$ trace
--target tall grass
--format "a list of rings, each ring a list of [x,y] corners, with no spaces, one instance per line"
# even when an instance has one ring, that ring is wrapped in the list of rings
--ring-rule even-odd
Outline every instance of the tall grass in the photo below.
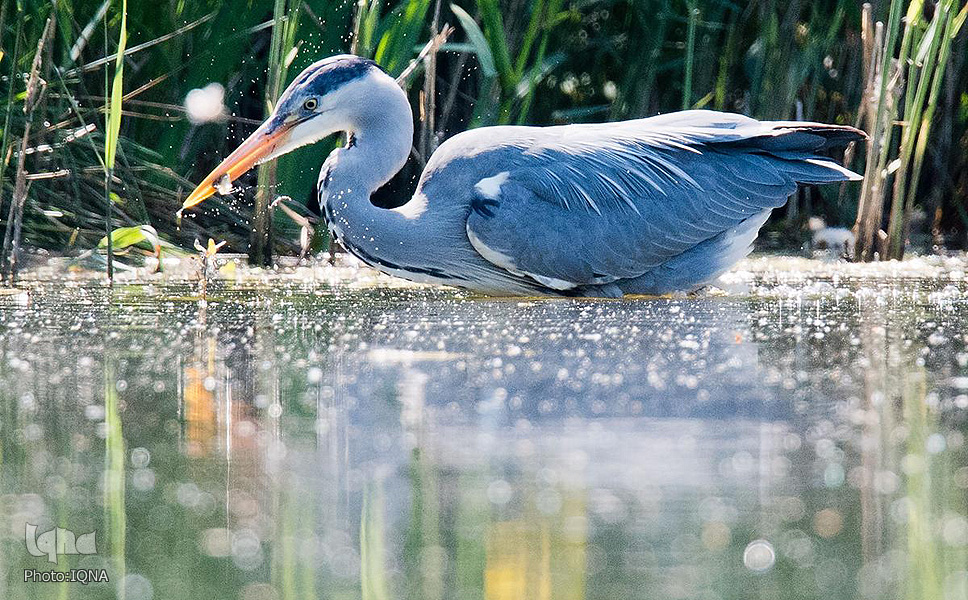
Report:
[[[305,203],[312,195],[325,144],[301,149],[258,170],[236,199],[213,199],[204,211],[177,224],[173,214],[191,187],[259,122],[292,75],[322,56],[349,50],[374,58],[392,74],[399,74],[439,26],[454,25],[458,30],[430,61],[430,78],[412,77],[413,99],[423,110],[417,154],[425,159],[439,141],[469,127],[500,123],[544,124],[641,117],[686,107],[709,107],[777,119],[800,118],[843,123],[861,122],[871,130],[869,146],[854,153],[869,173],[863,188],[847,187],[841,197],[827,190],[813,191],[791,205],[792,224],[816,214],[833,224],[857,223],[860,257],[900,255],[916,212],[931,211],[918,230],[956,247],[967,244],[968,114],[962,99],[967,94],[965,0],[942,0],[933,13],[923,0],[883,2],[871,7],[869,31],[862,31],[862,7],[848,0],[728,2],[717,0],[596,0],[575,4],[557,0],[460,0],[452,6],[432,0],[365,0],[347,4],[316,0],[215,0],[171,5],[75,0],[54,3],[5,3],[8,15],[0,19],[0,68],[10,75],[0,92],[7,99],[0,152],[0,215],[5,247],[12,247],[15,198],[23,197],[23,244],[82,256],[113,228],[151,226],[167,241],[186,248],[212,237],[264,264],[272,253],[299,253],[299,227],[268,209],[277,193]],[[50,69],[45,96],[31,119],[24,113],[26,82],[16,74],[29,72],[49,15],[58,26],[42,65]],[[226,86],[226,118],[219,123],[192,125],[182,105],[187,92],[212,82]],[[408,168],[391,192],[404,200],[418,165]],[[865,56],[862,32],[872,48],[878,21],[883,32],[873,56]],[[21,193],[16,193],[18,171],[24,175]],[[107,12],[107,28],[95,26]]]
[[[956,17],[956,0],[943,0],[936,5],[934,17],[927,23],[923,16],[923,1],[917,0],[909,6],[905,37],[912,36],[912,46],[918,48],[914,58],[908,62],[904,111],[893,191],[888,236],[887,258],[902,258],[911,214],[915,201],[926,146],[949,58],[952,41],[958,34],[968,15],[968,3]],[[920,146],[916,140],[923,140]]]
[[[685,56],[682,109],[685,110],[692,107],[692,76],[695,54],[696,33],[698,24],[699,14],[699,9],[695,6],[693,1],[687,2],[688,12],[688,19],[687,38],[685,50]]]
[[[273,25],[269,48],[268,71],[268,81],[265,92],[265,118],[271,113],[287,81],[288,68],[295,57],[294,53],[298,50],[296,36],[298,28],[299,2],[288,0],[274,0]],[[276,186],[276,163],[271,161],[259,166],[257,170],[257,189],[253,214],[252,231],[249,249],[249,259],[252,264],[267,266],[271,264],[271,206]]]
[[[526,121],[539,85],[564,57],[559,53],[547,56],[548,45],[554,26],[564,18],[562,0],[535,0],[526,19],[521,19],[521,27],[506,26],[498,0],[479,0],[477,4],[481,22],[480,27],[467,11],[456,5],[451,5],[451,9],[465,31],[472,48],[478,59],[484,79],[471,121],[474,126],[494,124],[521,123]]]
[[[901,16],[904,3],[900,0],[892,0],[885,44],[878,48],[874,59],[880,82],[877,95],[866,100],[874,107],[870,112],[876,116],[871,128],[865,179],[857,224],[858,233],[856,255],[863,260],[869,260],[878,254],[885,259],[903,258],[913,208],[915,204],[926,145],[917,153],[917,139],[927,141],[937,105],[940,89],[950,57],[950,48],[968,14],[968,4],[956,15],[959,3],[955,0],[943,0],[935,5],[933,16],[926,16],[924,0],[912,0],[907,6],[903,20]],[[886,203],[889,207],[887,233],[879,230],[882,208]],[[894,50],[903,21],[903,31],[897,55]]]
[[[876,69],[877,92],[875,97],[865,100],[874,106],[870,113],[874,116],[869,135],[864,183],[858,213],[856,256],[862,260],[870,260],[876,247],[881,214],[884,201],[883,192],[885,183],[884,174],[886,170],[893,132],[892,124],[897,113],[896,78],[900,74],[896,71],[894,51],[900,27],[903,4],[902,0],[891,0],[890,15],[886,30],[886,41],[877,50],[878,61],[871,67]],[[902,59],[906,58],[907,47],[902,46]]]
[[[40,74],[45,48],[51,41],[55,22],[53,17],[48,17],[32,61],[26,84],[24,95],[23,108],[25,119],[23,134],[20,141],[20,150],[18,154],[13,194],[7,219],[2,253],[5,279],[10,282],[15,278],[18,270],[23,219],[28,190],[28,176],[25,166],[25,162],[35,111],[44,93],[43,84]]]
[[[121,0],[121,17],[119,39],[117,47],[113,82],[111,88],[110,99],[107,105],[107,125],[104,145],[105,161],[105,223],[107,242],[106,246],[107,266],[107,273],[109,281],[113,279],[113,245],[112,241],[113,217],[111,190],[114,174],[121,125],[124,71],[124,58],[127,42],[127,0]]]

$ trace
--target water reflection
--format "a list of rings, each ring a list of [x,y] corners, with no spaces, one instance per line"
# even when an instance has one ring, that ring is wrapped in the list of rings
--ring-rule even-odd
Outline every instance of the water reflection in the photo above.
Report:
[[[109,290],[86,284],[36,284],[27,297],[0,297],[0,515],[0,598],[225,598],[251,600],[300,598],[543,599],[624,598],[929,598],[959,600],[968,597],[968,338],[968,286],[938,280],[812,281],[776,282],[764,276],[739,295],[631,301],[514,301],[467,298],[442,290],[332,290],[312,283],[259,287],[219,283],[201,303],[191,286],[135,285]],[[60,556],[56,566],[25,551],[24,524],[99,532],[97,556]],[[107,569],[111,583],[23,583],[24,569]]]

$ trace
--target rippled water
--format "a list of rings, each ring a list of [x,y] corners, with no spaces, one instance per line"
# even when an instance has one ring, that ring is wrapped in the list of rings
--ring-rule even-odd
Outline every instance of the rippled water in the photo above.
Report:
[[[316,275],[210,282],[203,302],[195,282],[120,283],[112,290],[90,280],[32,281],[0,301],[0,598],[259,599],[317,598],[412,599],[604,599],[893,598],[963,600],[968,596],[968,294],[963,260],[916,266],[848,267],[803,261],[760,260],[727,277],[719,294],[617,301],[484,299],[445,289],[356,286]],[[96,531],[94,554],[32,556],[43,533],[57,526],[79,535]],[[111,581],[69,584],[24,582],[25,573],[73,569]]]

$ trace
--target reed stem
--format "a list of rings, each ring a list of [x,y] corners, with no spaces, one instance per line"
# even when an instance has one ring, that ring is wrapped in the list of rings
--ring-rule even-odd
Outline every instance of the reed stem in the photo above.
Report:
[[[688,4],[688,26],[687,33],[683,88],[682,109],[686,110],[692,107],[693,74],[695,55],[695,45],[696,33],[699,15],[699,10],[691,0]]]
[[[40,77],[40,73],[45,45],[50,41],[55,21],[52,14],[47,19],[39,44],[34,56],[28,78],[23,110],[26,118],[16,170],[14,192],[12,197],[4,243],[5,275],[8,282],[12,284],[16,277],[19,265],[23,215],[29,187],[25,163],[35,109],[44,91],[46,85]]]

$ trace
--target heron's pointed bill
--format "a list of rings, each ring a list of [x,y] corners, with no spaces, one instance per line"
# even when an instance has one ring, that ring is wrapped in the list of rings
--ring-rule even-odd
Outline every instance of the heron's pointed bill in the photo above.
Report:
[[[183,203],[182,210],[192,208],[214,194],[222,186],[235,180],[260,162],[271,156],[288,138],[292,127],[291,123],[278,123],[272,118],[265,122],[211,172],[195,189]]]

